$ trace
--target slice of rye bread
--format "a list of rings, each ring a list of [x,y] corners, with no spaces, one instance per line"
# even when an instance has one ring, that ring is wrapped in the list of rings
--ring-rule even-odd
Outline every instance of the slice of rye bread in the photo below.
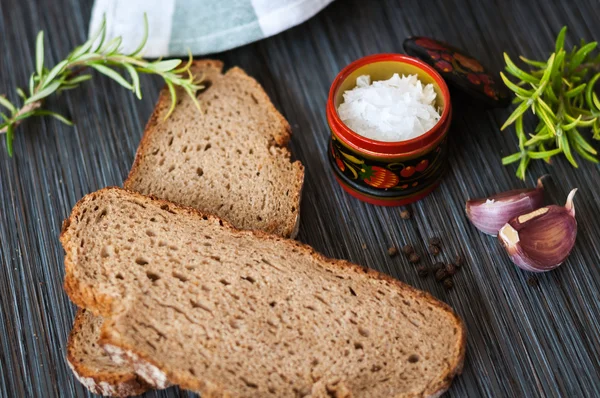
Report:
[[[67,360],[77,379],[93,393],[108,396],[124,397],[143,393],[151,387],[146,382],[136,374],[131,366],[127,363],[117,364],[98,343],[103,319],[95,316],[89,310],[79,309],[75,319],[74,325],[69,336],[67,347]]]
[[[167,380],[184,388],[199,392],[204,398],[217,396],[410,397],[437,396],[448,388],[454,376],[461,371],[464,358],[466,333],[462,321],[448,306],[429,295],[382,274],[343,261],[327,259],[305,245],[257,231],[239,231],[218,218],[192,209],[117,188],[107,188],[85,196],[64,223],[61,240],[66,252],[65,290],[76,304],[106,318],[99,342],[115,356],[128,359],[140,376],[159,386]]]
[[[275,108],[261,86],[241,69],[235,66],[222,74],[223,65],[220,61],[204,60],[194,62],[191,69],[195,76],[202,75],[207,88],[197,95],[201,108],[200,113],[190,98],[182,91],[178,92],[178,103],[170,118],[163,120],[170,106],[170,94],[166,88],[162,91],[156,107],[147,125],[128,178],[124,184],[125,188],[195,208],[219,216],[240,229],[258,229],[286,237],[295,237],[298,231],[301,192],[304,176],[303,167],[299,161],[291,162],[287,146],[291,131],[289,124]]]
[[[169,119],[163,122],[163,115],[171,100],[167,90],[163,90],[148,124],[129,177],[124,186],[131,189],[202,209],[228,219],[241,228],[262,229],[294,238],[298,231],[301,190],[303,179],[303,166],[298,162],[290,163],[290,155],[286,147],[290,132],[289,124],[274,107],[260,85],[238,68],[232,68],[225,75],[221,73],[223,66],[220,61],[202,60],[193,62],[192,71],[196,76],[203,75],[208,89],[198,95],[204,114],[200,114],[185,93],[178,92],[181,101]],[[148,386],[139,385],[137,375],[128,364],[107,366],[103,350],[96,347],[96,335],[103,320],[88,313],[84,316],[81,312],[76,316],[70,341],[78,341],[81,346],[76,355],[68,355],[68,361],[76,376],[92,391],[135,391],[141,394]],[[94,337],[86,342],[80,339],[82,335]]]

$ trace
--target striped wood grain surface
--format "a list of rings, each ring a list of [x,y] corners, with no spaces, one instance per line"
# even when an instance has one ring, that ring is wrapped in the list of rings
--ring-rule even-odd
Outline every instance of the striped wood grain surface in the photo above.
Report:
[[[501,133],[498,128],[510,110],[483,111],[455,96],[455,115],[451,133],[450,168],[444,183],[434,193],[413,207],[414,219],[401,221],[398,209],[373,207],[346,196],[335,184],[326,159],[327,130],[324,107],[330,82],[341,68],[358,57],[376,52],[402,52],[402,39],[413,34],[433,36],[465,48],[497,71],[502,65],[502,51],[537,58],[553,48],[553,38],[563,24],[569,25],[568,44],[579,38],[600,38],[598,1],[424,0],[373,1],[338,0],[309,22],[267,40],[214,56],[231,65],[240,65],[259,80],[293,127],[292,151],[307,167],[300,239],[326,254],[373,267],[429,292],[453,306],[464,319],[469,330],[467,358],[463,375],[457,379],[448,394],[454,397],[583,397],[600,396],[600,226],[599,167],[585,163],[577,171],[560,158],[552,165],[534,164],[525,183],[514,178],[514,169],[500,166],[500,157],[513,152],[517,143],[512,131]],[[78,123],[72,129],[53,120],[31,120],[19,128],[15,144],[16,156],[12,159],[0,150],[0,397],[61,397],[86,396],[87,392],[73,377],[64,360],[66,339],[75,311],[62,289],[63,253],[58,240],[61,223],[79,197],[105,186],[121,184],[129,169],[144,126],[160,88],[159,80],[143,78],[144,99],[140,102],[118,85],[100,77],[47,103],[50,108],[68,115]],[[571,187],[581,188],[575,200],[580,231],[575,249],[565,266],[538,277],[538,287],[527,285],[529,275],[512,266],[495,240],[479,233],[466,220],[463,209],[466,198],[534,184],[535,179],[546,172],[553,176],[547,191],[548,202],[562,203]],[[15,100],[14,86],[24,86],[33,67],[34,35],[42,28],[52,45],[46,48],[46,60],[54,63],[85,38],[92,0],[1,0],[0,5],[0,91]],[[414,243],[420,253],[426,253],[425,240],[433,235],[443,238],[443,257],[447,259],[462,251],[468,264],[455,278],[455,290],[446,292],[431,279],[419,279],[414,268],[401,256],[390,258],[385,251],[390,246]],[[175,388],[146,394],[150,397],[193,396]]]

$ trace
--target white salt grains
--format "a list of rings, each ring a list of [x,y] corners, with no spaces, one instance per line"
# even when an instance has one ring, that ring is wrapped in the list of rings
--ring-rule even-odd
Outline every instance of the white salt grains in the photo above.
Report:
[[[420,136],[432,128],[440,118],[438,110],[434,107],[436,95],[432,84],[423,85],[416,75],[400,76],[396,73],[388,80],[371,82],[370,75],[358,76],[356,87],[343,93],[344,101],[338,108],[339,117],[350,129],[364,137],[380,141],[404,141]]]

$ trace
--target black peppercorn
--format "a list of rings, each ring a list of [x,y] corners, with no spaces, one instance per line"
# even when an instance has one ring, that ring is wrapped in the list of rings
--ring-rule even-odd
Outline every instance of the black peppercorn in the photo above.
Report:
[[[437,282],[441,281],[448,276],[447,272],[446,271],[444,268],[439,268],[435,273],[435,277]]]
[[[453,275],[456,273],[457,269],[456,265],[452,263],[448,263],[447,265],[446,263],[445,269],[448,274],[449,275]]]
[[[455,258],[454,264],[459,268],[464,264],[464,260],[463,257],[459,254],[457,254]]]
[[[422,265],[421,265],[417,267],[417,271],[419,276],[423,278],[427,277],[429,273],[429,271],[426,266]]]
[[[433,245],[429,245],[429,251],[433,256],[437,256],[440,252],[440,248],[437,246]]]
[[[437,271],[438,269],[442,269],[446,267],[445,266],[444,263],[440,262],[436,262],[433,266],[433,269]]]
[[[400,217],[404,220],[409,220],[411,217],[411,212],[408,210],[404,210],[400,212]]]
[[[532,287],[534,287],[538,286],[538,279],[534,277],[531,277],[527,279],[527,284]]]
[[[441,246],[441,240],[437,237],[433,237],[428,240],[429,244],[435,246]]]
[[[413,253],[414,253],[414,249],[412,245],[408,244],[406,244],[402,249],[403,253],[408,256]]]
[[[451,278],[447,278],[443,281],[443,285],[446,290],[450,290],[452,289],[454,285],[452,280]]]
[[[413,252],[409,257],[409,260],[410,262],[415,264],[420,262],[420,256],[416,253]]]
[[[393,247],[388,248],[388,255],[391,257],[393,257],[397,255],[398,253],[398,251],[396,247],[392,246]]]

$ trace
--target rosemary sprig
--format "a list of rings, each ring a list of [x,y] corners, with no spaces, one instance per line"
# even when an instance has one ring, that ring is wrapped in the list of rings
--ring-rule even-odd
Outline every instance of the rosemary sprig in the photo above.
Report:
[[[555,50],[546,61],[530,60],[521,56],[520,59],[531,67],[530,71],[526,72],[515,65],[508,55],[504,54],[506,65],[505,71],[519,81],[514,83],[501,73],[503,81],[516,97],[514,101],[518,106],[502,126],[502,130],[514,123],[517,136],[519,140],[519,152],[501,159],[504,165],[519,162],[516,174],[521,179],[525,178],[527,168],[531,159],[542,159],[549,163],[553,156],[563,154],[572,165],[577,168],[578,164],[573,155],[573,151],[586,160],[598,163],[597,152],[586,140],[580,132],[581,128],[592,128],[594,139],[600,140],[600,101],[594,89],[596,83],[600,77],[600,54],[592,55],[598,43],[594,42],[587,43],[582,40],[579,46],[575,46],[569,51],[565,50],[564,44],[567,27],[563,27],[556,40]],[[523,118],[529,109],[539,120],[534,132],[528,134],[524,131]]]
[[[177,102],[176,87],[181,87],[199,108],[195,93],[202,88],[201,79],[197,79],[189,72],[192,61],[191,53],[187,64],[180,66],[182,61],[178,59],[149,61],[144,60],[140,54],[145,46],[148,36],[148,22],[144,14],[144,35],[138,47],[130,54],[123,54],[120,49],[122,38],[117,37],[109,41],[105,41],[106,31],[106,22],[104,18],[98,30],[83,44],[77,47],[62,61],[49,70],[44,65],[44,33],[40,30],[36,42],[36,70],[31,75],[29,80],[28,95],[21,87],[16,90],[23,103],[18,107],[4,96],[0,96],[0,103],[9,113],[0,112],[0,134],[5,134],[6,149],[9,155],[13,156],[13,143],[16,127],[26,119],[33,116],[51,116],[71,126],[71,121],[59,114],[41,108],[44,100],[52,94],[78,87],[82,83],[92,78],[92,74],[81,74],[89,67],[107,76],[132,92],[140,99],[142,98],[139,74],[154,74],[163,78],[171,94],[171,105],[165,117],[169,117]],[[130,82],[114,69],[123,69],[129,76]]]

